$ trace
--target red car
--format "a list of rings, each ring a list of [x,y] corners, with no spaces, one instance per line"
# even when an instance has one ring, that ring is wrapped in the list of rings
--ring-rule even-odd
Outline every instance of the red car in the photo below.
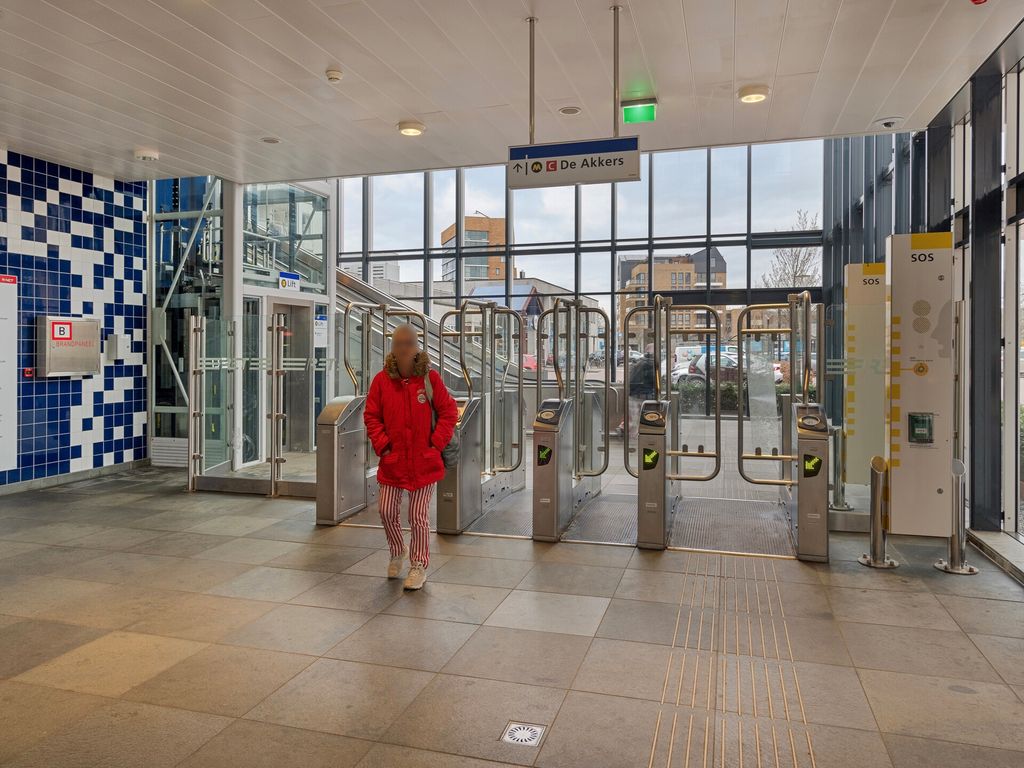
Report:
[[[535,372],[537,369],[537,360],[535,355],[531,354],[523,354],[523,371],[531,371]]]

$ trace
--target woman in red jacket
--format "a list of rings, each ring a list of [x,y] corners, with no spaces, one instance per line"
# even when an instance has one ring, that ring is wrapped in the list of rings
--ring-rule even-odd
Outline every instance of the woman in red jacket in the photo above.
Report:
[[[411,567],[404,583],[405,589],[421,589],[429,561],[429,507],[435,484],[444,477],[445,469],[441,452],[452,438],[458,415],[457,406],[445,387],[441,376],[430,368],[428,354],[419,348],[416,330],[410,324],[397,327],[392,336],[392,347],[383,368],[372,381],[366,403],[364,421],[374,450],[379,457],[377,477],[380,488],[379,509],[391,555],[387,578],[398,578],[407,553],[404,543],[400,517],[401,499],[404,491],[410,492],[409,515],[411,534],[409,552]],[[433,403],[429,402],[426,385],[428,375],[433,394]]]

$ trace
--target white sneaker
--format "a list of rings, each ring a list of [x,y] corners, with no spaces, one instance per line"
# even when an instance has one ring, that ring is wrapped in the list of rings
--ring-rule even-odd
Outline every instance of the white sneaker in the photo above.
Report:
[[[412,564],[409,572],[404,582],[404,589],[411,590],[417,590],[421,589],[425,582],[425,566],[417,562]]]
[[[403,550],[403,552],[399,555],[390,559],[387,572],[388,579],[398,578],[404,566],[404,563],[407,556],[407,550]]]

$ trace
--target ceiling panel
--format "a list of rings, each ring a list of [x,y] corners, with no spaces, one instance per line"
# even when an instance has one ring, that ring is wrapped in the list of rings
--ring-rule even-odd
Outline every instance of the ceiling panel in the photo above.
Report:
[[[502,162],[507,145],[528,141],[528,15],[537,16],[536,139],[550,141],[609,135],[612,131],[612,18],[608,0],[0,0],[0,144],[113,176],[136,178],[213,173],[241,181],[266,181]],[[869,132],[879,116],[902,115],[906,128],[922,128],[1024,15],[1024,0],[991,0],[980,6],[953,0],[622,0],[620,74],[622,98],[654,94],[659,100],[658,121],[621,130],[638,136],[646,150]],[[739,105],[736,90],[747,83],[766,83],[773,91],[765,104]],[[428,126],[424,135],[413,140],[397,135],[396,123],[415,118]],[[156,148],[162,156],[156,164],[135,163],[133,149]],[[323,71],[336,65],[345,72],[340,84],[328,84]],[[562,116],[557,110],[570,105],[583,109],[577,117]],[[275,146],[259,141],[265,135],[281,138]]]

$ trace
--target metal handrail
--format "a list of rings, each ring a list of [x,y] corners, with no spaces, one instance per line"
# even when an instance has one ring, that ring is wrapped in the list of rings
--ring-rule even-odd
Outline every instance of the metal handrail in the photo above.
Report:
[[[715,396],[714,403],[715,449],[712,453],[702,450],[695,451],[668,449],[666,455],[688,458],[714,459],[713,470],[703,475],[689,475],[674,473],[666,473],[666,480],[695,481],[704,482],[712,480],[720,473],[722,462],[721,439],[721,317],[718,311],[709,305],[670,305],[665,308],[668,319],[666,337],[666,354],[671,345],[671,339],[673,335],[685,337],[695,335],[707,337],[711,336],[714,340],[714,351]],[[680,311],[693,312],[705,312],[714,322],[713,327],[683,326],[673,326],[671,322],[671,313]],[[707,381],[709,361],[707,355],[710,351],[710,345],[705,342],[705,376]]]
[[[542,346],[544,321],[549,315],[554,315],[552,336],[553,340],[552,356],[555,373],[559,399],[564,399],[565,393],[565,388],[558,356],[558,315],[562,310],[562,306],[567,301],[562,297],[555,297],[551,308],[543,311],[537,316],[536,325],[537,378],[536,409],[539,410],[542,400],[542,387],[545,359]]]
[[[639,478],[638,472],[632,468],[629,461],[630,451],[630,394],[630,380],[629,325],[633,316],[641,312],[653,312],[653,307],[649,305],[638,305],[627,311],[623,319],[624,348],[623,363],[623,385],[624,389],[623,414],[623,436],[624,448],[623,452],[624,466],[628,473],[634,477]]]
[[[771,454],[745,454],[743,449],[744,393],[745,374],[743,353],[746,336],[763,334],[774,335],[788,334],[790,350],[790,392],[794,391],[795,378],[792,364],[795,344],[794,331],[794,317],[797,303],[803,295],[810,297],[809,291],[802,294],[790,294],[788,303],[761,304],[749,305],[741,310],[737,316],[737,371],[738,389],[737,442],[738,472],[742,479],[752,484],[791,487],[795,482],[791,479],[752,478],[744,471],[744,460],[788,462],[796,461],[797,456],[775,452]],[[789,326],[770,329],[757,329],[745,327],[744,323],[753,311],[770,311],[786,309],[790,312]]]
[[[607,313],[599,307],[587,307],[577,304],[577,316],[591,314],[597,315],[603,323],[604,330],[602,336],[604,347],[604,376],[603,380],[604,402],[603,458],[600,469],[586,470],[581,468],[576,471],[577,477],[600,476],[608,469],[610,456],[611,410],[609,406],[611,395],[611,324]],[[585,376],[578,376],[575,383],[577,397],[577,401],[582,402],[581,394],[586,388]],[[578,366],[580,358],[577,350],[576,360]],[[577,334],[579,324],[577,320]]]
[[[346,305],[343,320],[343,330],[342,353],[343,364],[353,383],[355,395],[363,394],[362,388],[349,359],[349,346],[350,342],[349,329],[349,321],[353,310],[365,310],[368,314],[375,310],[379,310],[383,313],[387,311],[387,304],[376,304],[365,302],[355,302],[349,301]],[[364,348],[368,342],[368,340],[364,335],[362,341]],[[363,374],[365,378],[365,370]]]
[[[495,307],[492,313],[496,315],[503,315],[515,320],[518,326],[517,339],[517,402],[516,400],[518,442],[516,446],[516,462],[508,466],[492,466],[491,471],[495,473],[500,472],[512,472],[518,470],[522,464],[524,451],[525,421],[523,406],[524,376],[523,365],[523,350],[525,338],[524,334],[525,328],[522,316],[517,312],[511,309],[503,307]],[[501,391],[505,391],[504,385],[509,367],[509,348],[506,344],[506,362]],[[492,437],[494,434],[494,425],[496,417],[496,409],[492,400],[491,408],[492,428]]]
[[[802,402],[809,403],[811,359],[810,341],[811,335],[811,319],[812,299],[809,291],[805,290],[796,294],[790,294],[788,297],[791,315],[790,326],[794,327],[795,312],[798,304],[803,312],[801,326],[803,341],[802,357],[803,361],[801,376]],[[792,373],[793,348],[795,345],[795,337],[791,334],[790,352],[791,372]]]

